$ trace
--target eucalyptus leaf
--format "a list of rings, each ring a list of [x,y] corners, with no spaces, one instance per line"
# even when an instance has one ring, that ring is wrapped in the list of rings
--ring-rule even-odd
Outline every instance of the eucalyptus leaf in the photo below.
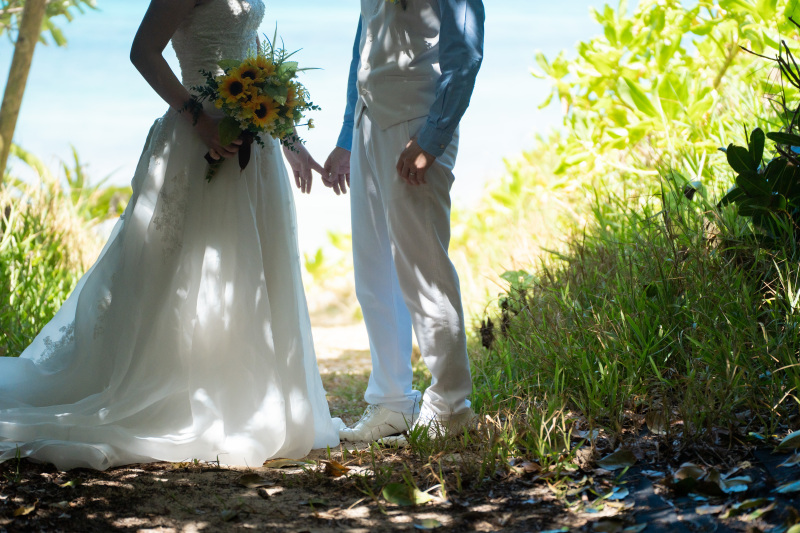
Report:
[[[800,492],[800,480],[784,484],[776,488],[774,491],[783,494],[787,494],[791,493]]]
[[[254,473],[246,474],[239,477],[237,483],[242,486],[249,488],[256,488],[275,485],[275,483],[266,479],[259,475]]]
[[[787,460],[777,466],[781,467],[789,467],[796,466],[800,464],[800,453],[795,453],[795,454],[788,458],[787,459]]]

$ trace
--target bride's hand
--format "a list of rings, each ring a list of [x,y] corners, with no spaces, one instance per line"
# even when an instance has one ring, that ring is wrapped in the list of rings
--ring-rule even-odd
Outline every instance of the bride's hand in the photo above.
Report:
[[[292,169],[297,187],[304,193],[310,193],[313,180],[312,170],[324,175],[325,170],[311,155],[303,144],[296,140],[294,142],[290,142],[289,146],[283,144],[283,151]]]
[[[240,139],[235,140],[234,142],[226,146],[221,145],[219,134],[219,123],[222,117],[214,117],[203,112],[199,117],[194,127],[198,134],[209,149],[210,156],[214,159],[218,159],[221,157],[228,158],[236,155],[242,143]]]

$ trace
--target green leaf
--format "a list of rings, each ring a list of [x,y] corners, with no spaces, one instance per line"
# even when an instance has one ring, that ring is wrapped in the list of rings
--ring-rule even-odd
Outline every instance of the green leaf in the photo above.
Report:
[[[646,94],[637,83],[627,78],[622,78],[627,88],[627,93],[630,98],[637,109],[647,115],[654,118],[659,116],[659,113]]]
[[[748,149],[730,144],[727,149],[726,152],[727,159],[731,167],[739,174],[750,171],[756,172],[758,165],[753,162]]]
[[[791,187],[793,179],[793,169],[787,169],[788,160],[782,159],[773,159],[767,166],[764,176],[765,180],[769,183],[772,192],[776,192],[785,195],[787,195]]]
[[[771,194],[772,190],[771,186],[764,177],[754,172],[748,171],[744,171],[739,174],[736,179],[737,186],[744,190],[746,194],[750,197],[762,196]]]
[[[766,134],[769,139],[777,143],[782,145],[786,145],[796,147],[800,147],[800,136],[794,134],[783,132],[770,132]]]
[[[435,499],[429,494],[421,491],[415,487],[404,483],[390,483],[383,490],[383,496],[389,502],[401,506],[410,506],[421,505],[429,502]]]
[[[730,203],[734,203],[738,200],[746,197],[744,190],[739,187],[734,187],[721,199],[718,205],[721,206],[729,205]]]
[[[442,522],[436,519],[432,518],[429,518],[420,520],[414,522],[414,528],[420,530],[432,530],[437,529],[443,526]]]
[[[771,196],[761,196],[763,197],[749,198],[737,203],[739,207],[738,212],[739,216],[753,216],[758,214],[762,214],[768,209],[771,204],[772,200]]]
[[[224,117],[219,124],[219,129],[220,143],[224,146],[226,146],[238,139],[242,132],[241,128],[236,120],[230,117]]]
[[[756,164],[757,169],[762,159],[765,145],[765,137],[764,132],[759,128],[757,128],[751,133],[749,145],[749,152],[751,160]]]
[[[229,69],[236,68],[242,63],[241,61],[226,59],[218,62],[218,65],[222,70],[227,72]]]

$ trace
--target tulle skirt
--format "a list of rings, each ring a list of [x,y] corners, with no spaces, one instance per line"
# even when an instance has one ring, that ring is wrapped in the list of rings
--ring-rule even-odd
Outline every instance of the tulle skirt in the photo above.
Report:
[[[153,125],[132,183],[133,197],[94,266],[84,276],[62,308],[19,358],[0,358],[0,461],[18,455],[52,463],[63,469],[79,467],[102,469],[124,464],[153,461],[218,460],[225,464],[257,466],[270,457],[301,458],[313,448],[338,445],[338,423],[331,419],[315,357],[306,302],[302,286],[292,190],[278,143],[269,139],[264,148],[254,145],[251,163],[241,173],[235,160],[226,161],[210,183],[205,182],[205,147],[188,123],[172,110]]]

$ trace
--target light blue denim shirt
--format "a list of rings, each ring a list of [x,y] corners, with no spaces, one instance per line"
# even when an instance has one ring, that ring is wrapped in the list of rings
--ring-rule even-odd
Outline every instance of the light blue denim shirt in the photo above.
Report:
[[[469,104],[483,56],[485,11],[482,0],[439,0],[441,23],[439,41],[439,60],[442,73],[436,84],[436,98],[425,124],[419,133],[417,140],[422,149],[437,157],[441,156],[452,140],[453,135]],[[360,61],[360,47],[362,24],[359,20],[353,51],[353,57],[350,68],[347,95],[347,103],[343,126],[336,145],[351,151],[356,107],[358,100],[357,78]]]

